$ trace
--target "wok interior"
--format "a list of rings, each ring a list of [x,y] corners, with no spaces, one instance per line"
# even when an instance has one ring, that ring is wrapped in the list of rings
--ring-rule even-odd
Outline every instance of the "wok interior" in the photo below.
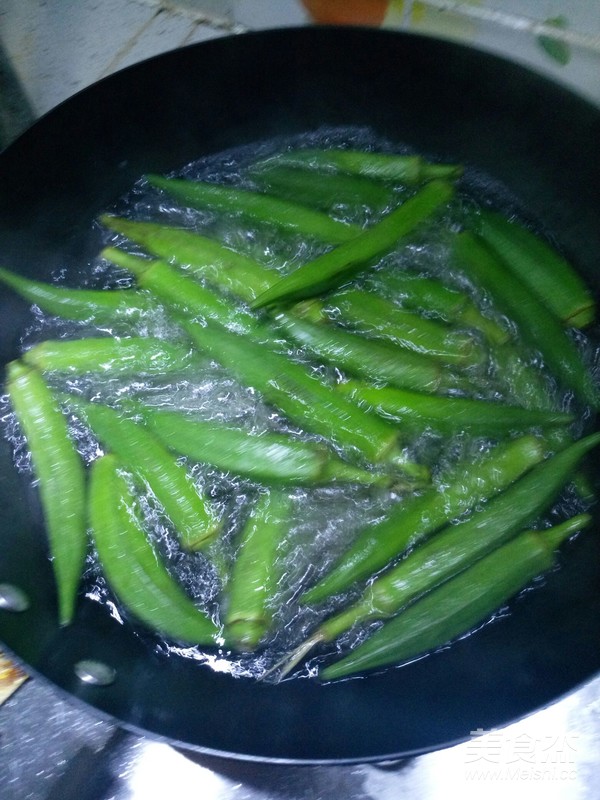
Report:
[[[225,38],[170,53],[124,71],[80,93],[42,119],[0,157],[0,258],[6,267],[43,280],[64,269],[72,283],[100,249],[100,231],[92,222],[145,172],[167,172],[207,154],[269,138],[317,130],[323,126],[369,126],[376,134],[439,160],[464,163],[502,183],[529,214],[553,234],[598,293],[597,255],[600,247],[597,143],[600,139],[600,112],[561,88],[517,66],[461,46],[389,32],[354,29],[302,28]],[[323,762],[379,759],[425,751],[466,738],[472,730],[503,725],[551,701],[593,675],[600,666],[600,535],[597,527],[565,548],[561,567],[509,615],[434,656],[366,678],[324,685],[308,680],[291,680],[276,686],[228,677],[183,659],[162,657],[91,602],[83,602],[73,627],[57,631],[53,582],[35,490],[15,471],[7,442],[0,443],[0,581],[16,584],[28,594],[32,607],[19,615],[0,612],[0,637],[18,657],[62,688],[129,726],[203,751],[270,760]],[[20,334],[31,318],[28,306],[6,292],[1,293],[0,353],[3,364],[18,354]],[[97,689],[79,682],[72,666],[82,658],[98,658],[116,669],[113,685]]]

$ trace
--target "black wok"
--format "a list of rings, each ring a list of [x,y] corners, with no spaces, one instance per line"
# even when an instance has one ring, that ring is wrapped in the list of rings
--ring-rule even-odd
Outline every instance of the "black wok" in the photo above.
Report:
[[[367,125],[377,134],[443,160],[463,162],[503,183],[527,212],[553,233],[596,291],[599,285],[600,221],[600,111],[562,88],[504,60],[454,44],[388,32],[353,29],[302,28],[224,38],[169,53],[123,71],[78,94],[39,121],[0,156],[0,261],[10,268],[44,280],[62,267],[73,274],[97,255],[100,242],[91,220],[123,195],[144,172],[168,172],[206,154],[278,135],[292,135],[328,125]],[[20,586],[31,602],[22,614],[0,610],[0,637],[18,658],[66,692],[130,727],[202,751],[253,759],[321,762],[373,760],[427,751],[465,739],[472,730],[503,725],[545,705],[590,679],[600,668],[600,524],[565,548],[561,567],[505,617],[438,654],[377,676],[323,686],[306,679],[270,686],[217,673],[184,659],[159,657],[96,604],[82,600],[74,625],[58,630],[53,583],[35,491],[13,468],[9,446],[0,442],[0,582]],[[0,296],[0,353],[3,363],[17,355],[21,333],[31,318],[27,305],[3,290]],[[99,659],[116,670],[113,684],[101,688],[79,681],[72,666],[82,659]]]

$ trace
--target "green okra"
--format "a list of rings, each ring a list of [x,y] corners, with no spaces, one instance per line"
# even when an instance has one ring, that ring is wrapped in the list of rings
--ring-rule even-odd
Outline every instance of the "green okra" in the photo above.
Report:
[[[598,402],[598,393],[577,348],[553,313],[536,297],[524,283],[510,272],[504,264],[480,237],[469,232],[462,232],[455,237],[455,256],[458,263],[472,279],[489,291],[495,303],[505,311],[519,326],[521,336],[540,352],[548,368],[565,388],[573,390],[582,402],[595,407]]]
[[[256,325],[256,317],[244,309],[196,281],[192,276],[162,260],[151,260],[130,254],[117,248],[109,247],[101,251],[104,258],[129,271],[134,275],[139,286],[149,291],[170,308],[195,318],[214,320],[224,326],[232,327],[239,331],[250,332]]]
[[[7,390],[12,407],[25,436],[30,450],[34,473],[37,478],[57,590],[59,620],[62,625],[70,623],[73,618],[78,588],[83,570],[87,546],[86,519],[86,485],[84,464],[70,436],[67,422],[50,390],[38,370],[14,360],[7,367]]]
[[[322,623],[311,638],[315,641],[332,641],[353,626],[372,620],[391,617],[411,602],[468,567],[535,522],[556,500],[560,492],[571,479],[579,463],[594,448],[600,444],[600,434],[596,433],[581,439],[539,464],[464,520],[446,527],[428,541],[416,548],[396,565],[371,581],[358,600]]]
[[[100,217],[100,222],[107,228],[123,235],[140,246],[149,254],[168,262],[175,262],[224,289],[229,290],[243,299],[250,301],[269,288],[277,277],[274,271],[216,241],[190,230],[152,222],[135,221],[105,214]],[[111,258],[116,255],[112,248],[110,254]]]
[[[148,375],[170,373],[186,369],[192,362],[194,355],[187,347],[152,337],[122,337],[105,336],[74,339],[45,340],[29,348],[22,356],[24,362],[45,372],[60,372],[70,375],[79,375],[87,373],[96,373],[110,375]]]
[[[278,587],[278,573],[277,558],[278,548],[288,532],[292,508],[292,498],[283,490],[261,492],[242,531],[225,596],[224,636],[226,643],[239,650],[254,650],[266,634],[272,623],[274,595]]]
[[[547,243],[516,222],[508,220],[499,213],[483,211],[480,216],[480,224],[479,231],[482,237],[501,259],[511,272],[520,280],[567,326],[584,327],[592,323],[595,317],[595,302],[587,286],[569,262]]]
[[[549,571],[555,565],[555,550],[567,539],[588,525],[592,519],[584,513],[545,531],[526,531],[483,558],[467,569],[429,593],[384,625],[345,657],[322,670],[319,677],[326,681],[393,664],[399,665],[445,645],[490,619],[494,613],[539,576]]]
[[[241,188],[185,179],[169,179],[156,175],[147,175],[147,180],[153,186],[166,192],[178,201],[192,208],[207,209],[224,213],[239,215],[258,223],[273,225],[283,230],[306,237],[311,237],[330,244],[337,244],[351,240],[362,230],[359,226],[336,220],[326,214],[294,202]]]
[[[491,363],[494,369],[494,378],[511,403],[515,403],[537,414],[540,410],[554,415],[560,407],[556,386],[549,376],[542,372],[536,364],[526,357],[516,341],[512,341],[491,349]],[[573,440],[572,429],[561,426],[550,426],[545,428],[546,439],[555,447],[564,447]],[[577,484],[577,491],[583,497],[589,494],[588,481],[580,472],[574,479]]]
[[[493,319],[482,313],[467,293],[445,284],[439,279],[403,270],[390,268],[377,272],[368,283],[368,288],[387,297],[397,300],[403,308],[436,314],[444,320],[462,327],[472,328],[480,332],[491,345],[502,345],[510,340],[510,332]]]
[[[95,402],[89,402],[70,394],[60,396],[65,404],[88,425],[103,446],[116,455],[123,464],[148,485],[169,518],[183,548],[190,550],[198,550],[207,545],[218,535],[221,526],[217,515],[209,500],[202,495],[192,482],[185,467],[164,446],[153,434],[115,409]]]
[[[294,339],[311,338],[313,351],[333,362],[339,369],[358,370],[360,375],[368,367],[367,376],[398,381],[434,391],[448,378],[438,363],[409,352],[399,354],[395,346],[375,341],[368,341],[342,331],[313,326],[293,314],[279,313],[279,330],[273,329],[267,324],[260,324],[256,317],[199,285],[195,281],[164,262],[150,261],[108,247],[103,253],[106,257],[137,275],[147,289],[155,293],[158,299],[168,307],[189,317],[213,320],[240,333],[248,334],[264,344],[270,342],[272,347],[283,329]]]
[[[334,594],[341,592],[385,567],[408,548],[412,548],[461,514],[503,490],[544,458],[544,443],[534,435],[527,435],[497,444],[479,458],[459,466],[445,485],[433,486],[422,493],[394,506],[382,521],[364,529],[334,565],[332,570],[302,596],[302,603],[317,603]]]
[[[267,484],[274,483],[312,485],[333,482],[352,482],[368,485],[389,482],[389,477],[347,463],[339,458],[330,450],[319,443],[305,441],[288,435],[269,432],[255,433],[218,422],[194,418],[179,412],[136,405],[134,410],[153,433],[170,449],[198,462],[211,464],[224,471],[244,476]]]
[[[476,365],[485,362],[485,353],[475,337],[464,331],[457,331],[439,321],[427,318],[417,313],[398,307],[394,302],[375,293],[358,289],[349,289],[335,294],[325,306],[325,314],[350,326],[357,333],[373,337],[387,339],[403,347],[422,354],[434,357],[444,363],[460,366]]]
[[[367,288],[378,293],[394,299],[403,307],[415,310],[432,312],[450,321],[458,320],[463,310],[471,301],[466,293],[455,288],[447,285],[438,279],[395,267],[389,267],[368,275]]]
[[[366,177],[341,173],[321,172],[317,175],[312,170],[281,165],[250,167],[250,176],[262,191],[330,213],[341,207],[348,207],[349,209],[362,208],[377,212],[381,211],[394,203],[394,193],[392,189],[378,181]]]
[[[552,411],[556,411],[556,400],[548,379],[535,363],[531,363],[517,343],[511,341],[490,349],[490,360],[494,370],[494,379],[510,401],[528,409]]]
[[[277,408],[292,421],[309,431],[322,436],[350,454],[359,453],[362,458],[373,463],[385,461],[396,453],[398,433],[391,425],[364,411],[335,392],[333,388],[312,375],[308,369],[253,339],[231,332],[212,322],[200,325],[188,321],[182,324],[198,348],[206,352],[223,366],[243,384],[257,390],[266,401]]]
[[[576,418],[571,413],[508,405],[502,402],[449,396],[433,396],[423,393],[389,387],[378,387],[355,381],[348,381],[337,385],[339,391],[387,418],[392,418],[402,424],[409,423],[426,428],[430,428],[445,435],[450,435],[466,431],[473,435],[494,436],[526,431],[536,427],[544,429],[569,426]]]
[[[157,555],[145,531],[126,477],[117,457],[109,453],[95,460],[90,469],[89,520],[93,540],[104,576],[118,600],[131,615],[154,631],[171,639],[189,644],[214,644],[220,631],[213,621],[197,607],[181,586],[171,575],[162,561]]]
[[[128,320],[136,320],[145,316],[152,310],[155,304],[144,294],[135,290],[129,289],[102,290],[70,288],[63,286],[29,279],[0,267],[0,280],[29,302],[38,306],[44,311],[55,316],[77,321],[92,321],[106,323],[117,319]]]
[[[339,245],[299,267],[293,272],[283,277],[253,301],[252,308],[258,308],[314,296],[335,287],[397,245],[400,239],[410,233],[420,224],[451,199],[453,192],[452,184],[437,180],[427,184],[398,208],[390,212],[379,221],[348,242]]]
[[[352,174],[366,176],[385,181],[413,184],[432,179],[446,179],[450,180],[460,177],[463,170],[460,165],[431,163],[418,155],[389,154],[348,149],[307,149],[291,150],[272,157],[262,162],[264,167],[277,165],[302,166],[318,170],[338,170]]]
[[[428,355],[423,355],[382,340],[370,339],[348,331],[336,325],[324,326],[287,314],[279,314],[275,320],[287,337],[297,342],[324,361],[337,368],[365,379],[389,383],[394,386],[432,393],[443,389],[469,385],[466,380],[449,372],[440,361]]]
[[[203,286],[165,262],[144,259],[113,247],[103,249],[102,256],[137,276],[139,286],[153,293],[164,303],[189,315],[209,318],[240,331],[251,332],[256,321],[254,316]],[[424,319],[416,319],[414,314],[409,321],[400,309],[394,309],[395,315],[387,328],[406,347],[434,350],[438,356],[452,362],[464,362],[471,358],[478,362],[481,355],[473,338],[457,334],[454,338],[432,321]],[[410,373],[414,373],[408,385],[418,388],[438,383],[443,370],[436,365],[404,355],[400,360],[395,349],[363,343],[354,337],[347,342],[362,350],[370,347],[381,352],[377,363],[385,362],[387,366],[384,375],[369,375],[378,379],[386,379],[387,369],[402,376],[403,386]],[[306,326],[300,319],[306,312],[300,307],[289,312],[279,312],[279,318],[289,329],[288,334],[308,335],[304,328],[308,328],[316,341],[329,340],[321,355],[328,349],[339,368],[351,370],[356,363],[364,367],[372,362],[361,352],[353,359],[352,348],[345,348],[343,344],[336,346],[335,337],[331,341],[331,333]],[[376,298],[367,297],[360,317],[364,326],[376,328],[382,324],[382,315]],[[223,259],[233,252],[217,244]],[[178,249],[173,255],[180,264],[186,259]],[[247,294],[246,284],[239,297],[244,300]],[[354,303],[354,317],[358,314],[359,303]],[[239,287],[230,287],[236,295],[240,293]],[[271,270],[272,280],[276,281],[276,276]],[[133,225],[147,225],[150,223],[133,223]],[[351,317],[352,312],[349,308],[347,316]],[[265,269],[256,264],[259,270]]]

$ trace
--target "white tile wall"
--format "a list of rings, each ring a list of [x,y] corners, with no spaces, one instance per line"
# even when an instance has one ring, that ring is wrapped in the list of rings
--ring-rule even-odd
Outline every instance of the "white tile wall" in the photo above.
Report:
[[[70,95],[109,73],[135,62],[179,46],[248,29],[305,24],[309,20],[299,0],[0,0],[0,44],[11,62],[36,114],[41,115]],[[567,16],[571,28],[597,41],[597,48],[572,48],[572,62],[565,68],[554,62],[538,46],[532,35],[480,20],[472,20],[427,6],[427,0],[394,0],[394,11],[389,14],[387,24],[435,35],[461,39],[497,53],[510,54],[512,58],[544,72],[600,104],[600,0],[473,0],[461,3],[443,3],[458,8],[497,9],[505,13],[522,14],[541,20],[560,14]]]
[[[135,62],[173,48],[223,34],[223,30],[204,23],[193,15],[169,8],[166,4],[141,0],[0,0],[0,41],[20,80],[36,114],[41,115],[74,93],[109,73]]]

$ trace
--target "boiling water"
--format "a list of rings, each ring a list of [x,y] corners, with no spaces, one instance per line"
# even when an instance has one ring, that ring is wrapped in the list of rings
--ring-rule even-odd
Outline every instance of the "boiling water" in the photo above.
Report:
[[[107,587],[94,553],[89,557],[85,582],[87,598],[107,605],[107,613],[132,624],[137,635],[166,657],[192,658],[210,668],[237,676],[260,677],[311,633],[319,621],[352,596],[351,592],[314,610],[298,603],[300,593],[327,572],[337,557],[363,528],[383,518],[391,507],[403,501],[406,493],[395,487],[384,489],[336,484],[318,487],[289,488],[293,512],[284,538],[279,544],[274,570],[278,583],[271,602],[273,628],[255,654],[236,654],[224,648],[210,650],[164,641],[132,622]],[[307,440],[314,439],[260,400],[255,391],[236,382],[218,365],[202,357],[175,376],[104,377],[92,374],[77,378],[49,377],[52,387],[116,407],[126,398],[137,398],[152,407],[182,411],[194,418],[232,424],[254,433],[279,430]],[[223,522],[223,535],[206,553],[185,553],[157,502],[148,494],[137,498],[148,533],[158,553],[197,604],[220,622],[227,598],[227,570],[235,560],[240,533],[260,487],[251,481],[181,458],[199,489],[210,499]],[[446,284],[468,291],[485,314],[511,330],[512,324],[494,311],[489,300],[449,264],[449,240],[480,207],[490,206],[510,212],[516,208],[514,198],[488,178],[467,171],[455,200],[437,217],[354,282],[376,288],[390,269],[441,277]],[[108,211],[137,220],[159,221],[202,232],[284,274],[328,249],[321,243],[278,233],[274,226],[251,226],[231,216],[190,210],[169,202],[142,179]],[[295,146],[326,147],[345,146],[357,149],[399,152],[398,144],[380,140],[368,129],[333,129],[289,139],[277,139],[207,157],[182,168],[176,176],[250,188],[255,188],[247,169],[251,163]],[[182,334],[159,306],[136,322],[97,329],[48,317],[37,310],[23,338],[23,348],[43,339],[80,337],[88,335],[140,335],[182,341]],[[459,460],[473,458],[493,443],[461,434],[448,440],[426,430],[407,443],[410,454],[430,467],[434,481],[443,482],[445,473]],[[498,380],[492,362],[470,370],[477,396],[512,401],[510,384]],[[98,258],[89,268],[87,286],[127,287],[132,281],[127,275]],[[3,398],[5,432],[14,445],[15,465],[22,471],[31,471],[27,447]],[[102,445],[76,417],[70,416],[73,435],[85,462],[89,464],[102,453]],[[329,383],[344,379],[343,374],[310,358],[296,347],[282,341],[281,350],[290,358],[307,364]],[[337,207],[331,212],[340,219],[364,226],[375,222],[382,214],[357,205]],[[523,349],[523,359],[538,367],[547,382],[549,396],[557,407],[570,408],[573,398],[559,393],[536,353]],[[578,333],[578,343],[593,371],[597,372],[598,351],[589,339]],[[581,501],[568,492],[553,511],[553,516],[581,511]],[[329,650],[346,650],[365,635],[364,629],[347,634]],[[124,246],[135,253],[136,248],[119,236],[104,232],[104,244]],[[316,661],[310,660],[296,674],[314,674]],[[400,203],[412,190],[398,185],[395,200]],[[578,430],[583,430],[588,421],[583,411]]]

